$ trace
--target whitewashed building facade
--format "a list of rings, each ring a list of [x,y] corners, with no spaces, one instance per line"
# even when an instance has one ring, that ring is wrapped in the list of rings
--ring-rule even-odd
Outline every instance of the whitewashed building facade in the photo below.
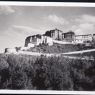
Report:
[[[76,43],[82,44],[87,41],[92,41],[93,39],[92,35],[90,34],[86,35],[75,35],[74,40],[75,44]]]

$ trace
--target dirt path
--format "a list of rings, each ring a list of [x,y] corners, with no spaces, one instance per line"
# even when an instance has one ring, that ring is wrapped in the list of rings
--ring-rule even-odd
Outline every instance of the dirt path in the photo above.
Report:
[[[64,53],[61,54],[80,54],[88,52],[94,52],[95,50],[95,49],[91,49],[87,50],[76,51]]]
[[[95,51],[95,49],[89,49],[91,50],[86,50],[78,51],[70,52],[57,54],[55,53],[56,54],[52,53],[46,53],[32,52],[24,51],[20,51],[14,54],[17,54],[15,55],[23,54],[28,55],[39,56],[43,55],[47,57],[51,57],[54,56],[59,57],[57,56],[62,56],[66,58],[73,59],[77,59],[86,60],[84,59],[89,60],[95,60],[93,58],[91,59],[88,57],[83,58],[76,56],[72,56],[72,54],[80,54],[88,52],[92,52]],[[7,54],[8,54],[8,53],[7,52]]]
[[[85,57],[81,57],[69,56],[63,56],[66,58],[73,59],[86,60],[90,60],[94,61],[95,59],[93,58]]]
[[[40,56],[40,55],[53,56],[57,56],[69,54],[71,55],[72,54],[79,54],[91,52],[95,52],[95,49],[88,49],[90,50],[86,50],[76,51],[63,53],[58,53],[60,54],[56,53],[45,53],[33,52],[24,51],[20,51],[16,54],[23,54],[32,55],[36,55]]]

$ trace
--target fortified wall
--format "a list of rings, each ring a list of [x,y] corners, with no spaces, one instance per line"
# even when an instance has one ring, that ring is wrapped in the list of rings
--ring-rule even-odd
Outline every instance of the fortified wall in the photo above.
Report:
[[[58,29],[53,29],[55,30],[46,31],[45,34],[41,35],[39,34],[30,36],[25,39],[25,47],[30,46],[30,43],[32,47],[34,45],[44,44],[53,45],[53,40],[61,41],[70,42],[74,41],[74,39],[75,33],[71,31],[64,33],[62,33],[64,32]]]

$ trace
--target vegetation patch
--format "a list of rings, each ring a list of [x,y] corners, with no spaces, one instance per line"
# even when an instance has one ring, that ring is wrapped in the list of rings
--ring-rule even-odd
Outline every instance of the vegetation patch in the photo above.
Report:
[[[57,57],[48,57],[48,58],[44,56],[37,57],[25,55],[16,55],[12,54],[8,55],[4,54],[1,54],[0,57],[0,89],[23,89],[48,90],[75,90],[80,91],[80,90],[84,91],[88,90],[90,91],[94,91],[95,89],[95,83],[94,85],[95,79],[95,60],[80,60],[76,59],[76,60],[64,58],[63,56]]]

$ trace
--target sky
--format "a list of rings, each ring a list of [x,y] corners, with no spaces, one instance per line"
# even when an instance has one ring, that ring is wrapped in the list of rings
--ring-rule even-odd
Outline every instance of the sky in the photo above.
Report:
[[[62,6],[58,7],[54,6],[14,6],[0,5],[0,52],[3,52],[5,48],[12,48],[18,46],[24,46],[25,42],[25,38],[28,36],[36,34],[43,34],[48,30],[54,29],[57,28],[63,31],[63,32],[67,32],[70,30],[74,31],[76,35],[87,34],[91,34],[95,33],[95,7],[67,7]]]

